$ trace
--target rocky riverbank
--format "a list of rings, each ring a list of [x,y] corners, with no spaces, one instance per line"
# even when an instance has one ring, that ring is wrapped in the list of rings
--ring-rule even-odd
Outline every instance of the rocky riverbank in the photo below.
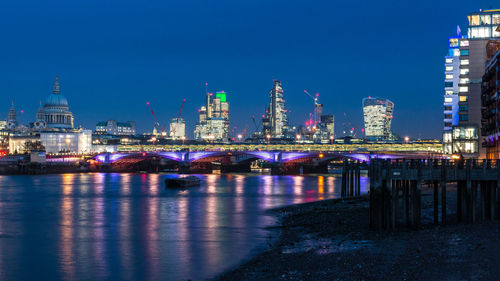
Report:
[[[489,222],[473,225],[451,223],[446,226],[432,226],[432,206],[430,191],[424,193],[422,204],[422,218],[425,226],[420,230],[399,230],[393,233],[376,233],[369,230],[369,203],[367,197],[349,200],[329,200],[281,208],[272,212],[280,217],[281,225],[277,227],[280,231],[280,236],[270,249],[247,262],[239,267],[220,276],[217,280],[496,280],[500,274],[500,262],[498,258],[500,251],[500,222]],[[456,199],[452,189],[447,201],[451,214]]]

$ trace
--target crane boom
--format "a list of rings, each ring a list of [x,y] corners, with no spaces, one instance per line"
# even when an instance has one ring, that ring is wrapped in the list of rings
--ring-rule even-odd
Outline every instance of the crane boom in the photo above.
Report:
[[[149,102],[147,102],[147,104],[151,112],[151,113],[155,120],[156,124],[160,124],[159,123],[153,109],[152,108]]]
[[[183,100],[179,113],[177,118],[180,118],[181,115],[183,110],[184,105],[186,101],[186,99],[183,99]]]

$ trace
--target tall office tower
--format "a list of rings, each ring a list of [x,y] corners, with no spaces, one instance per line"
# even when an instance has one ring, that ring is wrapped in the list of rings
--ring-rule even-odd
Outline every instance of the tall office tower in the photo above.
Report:
[[[486,148],[486,159],[500,159],[500,113],[498,109],[500,108],[500,99],[499,95],[500,91],[500,41],[490,41],[487,46],[488,64],[487,62],[485,73],[482,79],[482,113],[481,132],[485,139],[483,144]],[[500,24],[498,27],[498,31],[500,31]]]
[[[273,87],[270,92],[270,103],[263,118],[263,129],[264,135],[269,135],[273,138],[280,138],[289,137],[289,127],[288,122],[287,111],[285,108],[285,102],[283,94],[284,92],[281,85],[281,82],[277,80],[273,80]]]
[[[392,115],[394,107],[394,103],[387,99],[381,98],[377,98],[367,97],[362,100],[363,106],[365,129],[365,134],[366,138],[371,139],[388,139],[391,134],[391,127]]]
[[[321,118],[323,113],[323,104],[319,103],[315,103],[314,112],[314,119],[315,117],[314,123],[315,127],[319,123],[321,122]]]
[[[486,150],[478,143],[483,139],[479,130],[481,123],[481,84],[482,78],[485,72],[485,66],[487,61],[486,46],[490,40],[500,39],[500,32],[496,30],[500,22],[500,10],[487,10],[469,14],[468,19],[469,24],[467,36],[460,36],[456,38],[455,47],[458,47],[458,51],[454,51],[454,56],[458,55],[458,80],[456,77],[457,73],[448,73],[448,78],[453,78],[453,82],[458,84],[458,124],[445,124],[445,130],[443,134],[443,148],[446,153],[459,153],[469,157],[485,157]],[[446,111],[449,107],[448,101],[454,102],[450,99],[447,99],[447,90],[445,90],[445,120],[449,117],[450,111]],[[452,105],[451,115],[453,121],[453,107]]]
[[[198,124],[196,125],[194,133],[196,140],[223,142],[229,142],[229,104],[227,101],[227,94],[223,91],[218,91],[215,96],[211,93],[206,93],[206,106],[202,106],[199,110],[200,115]]]

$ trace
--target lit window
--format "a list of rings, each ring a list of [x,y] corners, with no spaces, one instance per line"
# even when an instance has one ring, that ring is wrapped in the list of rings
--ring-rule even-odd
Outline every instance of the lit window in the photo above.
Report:
[[[453,56],[459,56],[460,54],[460,50],[458,49],[453,49]]]
[[[492,29],[492,37],[500,37],[500,31],[497,31],[497,27],[493,26]]]
[[[468,96],[459,96],[459,101],[462,102],[466,102],[468,98],[466,97]]]
[[[459,92],[464,93],[464,92],[468,92],[468,87],[462,86],[463,87],[459,87]]]
[[[450,64],[453,63],[453,58],[446,58],[445,61],[446,64]]]
[[[458,47],[459,45],[459,39],[457,38],[452,38],[450,39],[449,40],[449,47]]]
[[[453,71],[453,66],[446,66],[445,68],[445,72],[446,71],[448,72]]]
[[[468,75],[469,73],[469,69],[467,68],[461,68],[460,71],[460,75]]]
[[[460,55],[463,56],[469,56],[469,50],[467,49],[463,49],[461,50],[460,51]]]
[[[445,77],[445,79],[450,80],[454,79],[453,78],[453,75],[451,74],[446,74]]]
[[[446,93],[444,94],[448,95],[452,95],[455,93],[451,90],[448,90],[444,92]]]
[[[460,82],[458,83],[463,84],[468,84],[470,80],[468,79],[470,78],[460,78]]]
[[[461,40],[460,42],[460,46],[464,47],[468,47],[469,45],[469,41],[467,40]]]
[[[491,16],[489,15],[481,15],[480,19],[481,25],[490,25],[491,23]]]
[[[443,134],[443,142],[451,142],[452,140],[452,134],[449,132],[447,132]]]
[[[453,99],[450,97],[445,97],[444,101],[445,103],[449,103],[453,102]]]
[[[469,24],[471,26],[476,26],[480,24],[480,20],[479,15],[471,15],[473,16],[468,16]]]
[[[470,38],[487,38],[491,36],[491,28],[489,27],[474,27],[476,28],[471,28]]]
[[[497,25],[500,24],[500,14],[495,14],[491,17],[493,17],[492,19],[492,23]]]
[[[469,65],[469,59],[463,59],[461,60],[460,61],[460,65]]]

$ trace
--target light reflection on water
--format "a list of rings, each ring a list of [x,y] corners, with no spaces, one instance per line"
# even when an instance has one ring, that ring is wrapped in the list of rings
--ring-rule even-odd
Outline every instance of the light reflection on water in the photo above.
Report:
[[[211,277],[237,264],[260,246],[265,245],[266,237],[271,234],[264,228],[276,222],[265,210],[285,205],[338,197],[340,193],[340,179],[332,176],[202,175],[202,186],[184,190],[165,190],[163,180],[172,175],[144,174],[102,174],[96,173],[35,176],[0,176],[0,276],[2,280],[158,280],[203,279]],[[362,178],[362,190],[366,189],[366,178]]]

